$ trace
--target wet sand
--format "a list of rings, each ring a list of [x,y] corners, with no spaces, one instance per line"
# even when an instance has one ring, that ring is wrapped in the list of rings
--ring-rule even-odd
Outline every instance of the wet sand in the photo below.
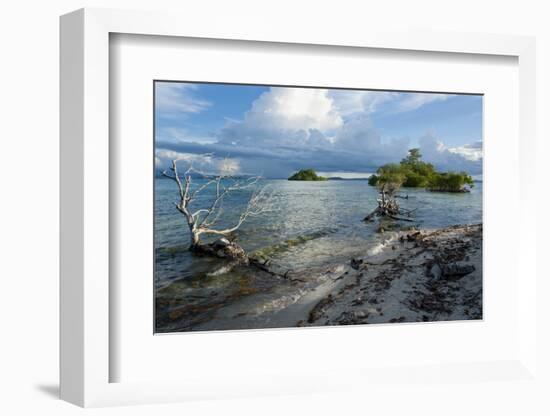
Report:
[[[219,299],[215,297],[191,304],[182,303],[169,290],[160,301],[174,302],[177,306],[157,317],[169,320],[171,327],[165,325],[166,332],[249,329],[407,322],[423,322],[482,319],[482,225],[460,225],[431,230],[415,230],[384,233],[381,244],[365,252],[364,256],[300,271],[276,271],[272,275],[256,269],[246,282],[242,282],[234,295]],[[262,291],[248,285],[259,279],[266,282]],[[157,306],[165,306],[157,300]]]
[[[316,326],[408,322],[421,322],[482,319],[482,224],[474,225],[462,225],[433,230],[398,232],[395,242],[389,244],[377,255],[351,259],[349,270],[344,273],[341,286],[318,301],[303,320],[298,322],[298,326]]]

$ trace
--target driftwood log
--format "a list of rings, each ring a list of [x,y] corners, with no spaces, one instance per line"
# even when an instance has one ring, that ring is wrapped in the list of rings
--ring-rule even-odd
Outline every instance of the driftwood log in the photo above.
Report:
[[[211,256],[226,260],[226,264],[211,272],[210,275],[216,275],[229,272],[237,266],[253,267],[271,275],[276,277],[298,281],[301,280],[290,276],[295,272],[291,269],[281,270],[275,270],[278,268],[272,268],[270,259],[261,259],[249,256],[243,248],[238,245],[235,241],[231,241],[226,238],[221,238],[209,244],[200,244],[192,247],[192,251],[197,255]]]

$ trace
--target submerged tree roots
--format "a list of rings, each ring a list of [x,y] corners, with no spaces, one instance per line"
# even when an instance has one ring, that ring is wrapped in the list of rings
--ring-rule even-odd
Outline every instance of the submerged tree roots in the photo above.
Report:
[[[388,184],[384,184],[380,186],[380,198],[376,200],[378,204],[377,208],[365,217],[363,221],[372,221],[376,217],[387,217],[396,220],[407,221],[411,222],[415,220],[408,218],[414,210],[407,210],[400,208],[397,202],[397,197],[396,192],[399,186],[388,186]]]
[[[217,257],[222,259],[226,259],[239,265],[249,265],[249,259],[247,254],[244,249],[235,242],[230,241],[226,238],[221,238],[210,244],[199,244],[190,247],[190,251],[198,255],[207,255]]]

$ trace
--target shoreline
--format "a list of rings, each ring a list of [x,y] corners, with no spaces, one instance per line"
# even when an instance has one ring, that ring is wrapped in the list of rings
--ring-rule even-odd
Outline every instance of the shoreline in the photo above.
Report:
[[[430,230],[404,231],[398,233],[397,238],[377,254],[351,259],[349,269],[344,273],[341,285],[317,301],[306,317],[298,321],[297,326],[315,326],[410,322],[423,322],[482,319],[482,224],[469,225],[458,225]]]
[[[353,258],[344,259],[312,269],[292,271],[276,277],[265,272],[257,271],[267,280],[278,279],[283,291],[277,292],[278,283],[271,289],[257,291],[244,287],[246,293],[239,295],[233,294],[214,302],[210,300],[192,305],[178,304],[162,313],[171,321],[170,327],[157,328],[157,332],[174,332],[258,329],[411,322],[425,322],[482,319],[482,224],[458,225],[441,228],[391,232],[386,232],[382,243],[365,250]],[[171,302],[171,295],[165,302]]]

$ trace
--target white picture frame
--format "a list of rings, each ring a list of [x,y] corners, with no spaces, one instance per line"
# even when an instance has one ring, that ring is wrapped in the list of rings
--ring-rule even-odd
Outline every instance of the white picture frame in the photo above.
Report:
[[[535,170],[536,113],[535,42],[533,38],[503,35],[448,33],[363,31],[359,33],[345,32],[329,35],[319,30],[301,31],[282,29],[276,25],[241,26],[237,32],[231,23],[220,19],[215,25],[206,25],[191,16],[158,13],[95,9],[83,9],[61,17],[61,340],[61,398],[82,407],[181,401],[201,398],[250,396],[268,394],[332,391],[345,388],[342,378],[366,385],[380,380],[403,379],[408,371],[387,368],[371,369],[367,372],[345,368],[335,370],[325,382],[317,382],[312,374],[276,374],[264,380],[249,380],[227,385],[204,378],[172,381],[117,383],[111,382],[109,367],[117,358],[110,349],[110,289],[109,228],[110,224],[109,125],[109,37],[112,33],[281,43],[285,44],[330,45],[334,47],[375,48],[394,50],[426,51],[444,54],[503,55],[517,58],[519,69],[519,212],[530,215],[520,215],[517,273],[523,271],[517,294],[517,318],[520,322],[517,353],[506,360],[465,363],[442,363],[438,366],[419,364],[417,376],[421,379],[431,379],[436,373],[453,380],[457,378],[479,382],[476,372],[512,379],[522,380],[536,376],[536,311],[535,292],[537,275],[534,249],[536,218],[528,208],[534,199],[533,184],[529,179]]]

